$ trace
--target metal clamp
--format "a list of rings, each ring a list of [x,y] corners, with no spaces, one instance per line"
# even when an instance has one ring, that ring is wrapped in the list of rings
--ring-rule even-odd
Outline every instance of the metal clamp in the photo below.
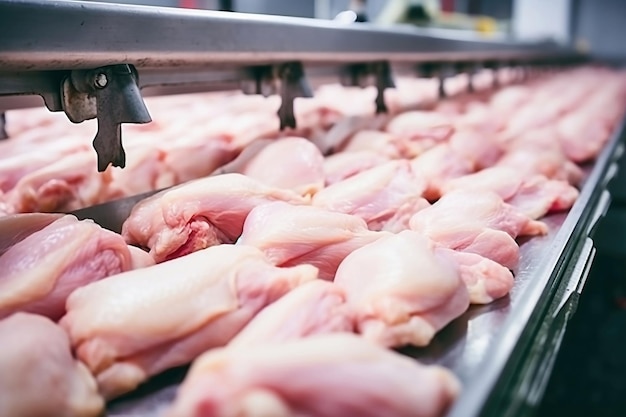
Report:
[[[90,119],[97,118],[98,124],[98,130],[92,144],[98,155],[98,171],[103,172],[110,165],[124,168],[126,159],[121,136],[121,123],[134,123],[141,124],[151,122],[151,118],[141,95],[137,82],[137,75],[133,67],[125,64],[102,67],[92,70],[74,70],[62,81],[62,101],[63,109],[72,122],[77,123]]]

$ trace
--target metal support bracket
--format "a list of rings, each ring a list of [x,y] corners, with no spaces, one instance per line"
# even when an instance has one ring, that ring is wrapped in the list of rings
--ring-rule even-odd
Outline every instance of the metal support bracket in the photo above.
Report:
[[[390,66],[388,62],[381,62],[373,64],[373,68],[375,79],[375,84],[377,89],[376,106],[376,113],[379,114],[388,112],[384,97],[384,91],[388,88],[395,88]]]
[[[3,140],[8,139],[8,135],[6,131],[6,117],[4,112],[3,112],[1,113],[0,114],[0,140]]]
[[[296,128],[296,123],[293,106],[295,98],[300,97],[313,97],[313,93],[305,77],[303,65],[298,62],[294,62],[284,64],[278,67],[278,76],[280,80],[280,88],[281,104],[278,113],[280,121],[280,130],[287,128]]]
[[[489,61],[484,64],[485,68],[486,68],[491,70],[493,75],[492,88],[496,89],[500,87],[500,63],[496,61]]]
[[[98,155],[98,171],[103,172],[110,165],[125,168],[126,158],[122,143],[121,130],[121,123],[134,123],[141,124],[151,122],[151,118],[141,95],[137,82],[137,75],[133,67],[125,64],[102,67],[92,70],[74,70],[62,82],[61,92],[63,109],[72,122],[77,123],[90,119],[97,118],[99,128],[92,144]]]
[[[341,84],[345,86],[357,86],[363,88],[374,85],[377,89],[377,95],[375,101],[377,114],[388,112],[384,97],[384,91],[388,88],[395,88],[395,83],[393,79],[391,68],[389,63],[385,61],[378,62],[355,64],[350,65],[343,70],[341,78]]]
[[[445,98],[447,94],[445,88],[446,79],[448,75],[444,64],[437,62],[425,62],[427,63],[420,64],[417,69],[418,76],[425,78],[438,78],[438,94],[439,98]]]
[[[470,94],[476,91],[474,83],[474,77],[479,71],[481,67],[478,63],[472,62],[461,62],[456,64],[455,69],[456,73],[466,73],[468,77],[468,83],[467,90]]]
[[[287,128],[296,128],[296,123],[293,106],[295,98],[300,97],[313,97],[313,92],[305,76],[303,65],[298,62],[291,62],[273,66],[264,66],[254,67],[249,70],[250,77],[242,83],[242,91],[246,94],[260,94],[266,97],[270,95],[277,94],[281,95],[281,103],[278,113],[280,121],[280,130]]]

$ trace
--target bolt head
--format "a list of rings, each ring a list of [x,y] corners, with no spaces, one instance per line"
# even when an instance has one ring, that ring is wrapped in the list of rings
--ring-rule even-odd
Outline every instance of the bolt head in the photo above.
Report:
[[[95,77],[94,82],[96,87],[99,88],[103,88],[107,86],[108,80],[106,74],[102,73],[98,73]]]

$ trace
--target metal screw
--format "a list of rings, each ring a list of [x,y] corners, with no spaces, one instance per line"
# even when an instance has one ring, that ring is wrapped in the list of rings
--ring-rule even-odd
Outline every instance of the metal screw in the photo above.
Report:
[[[103,88],[107,86],[108,81],[107,77],[105,73],[98,73],[95,78],[94,82],[96,87],[99,88]]]

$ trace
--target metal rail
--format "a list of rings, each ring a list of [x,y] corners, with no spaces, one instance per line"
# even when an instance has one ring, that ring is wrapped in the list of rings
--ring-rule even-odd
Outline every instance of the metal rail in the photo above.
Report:
[[[403,27],[385,28],[365,24],[351,25],[319,20],[180,9],[60,0],[0,0],[0,112],[18,106],[38,103],[33,100],[15,100],[14,95],[40,95],[50,111],[65,111],[71,121],[77,123],[94,118],[98,118],[98,130],[94,142],[98,157],[98,170],[103,171],[110,164],[124,168],[125,159],[120,126],[124,123],[147,123],[151,120],[142,98],[141,89],[149,87],[176,87],[170,93],[182,88],[203,91],[240,89],[253,94],[280,94],[282,101],[278,114],[281,129],[296,128],[292,102],[295,98],[312,96],[309,78],[335,78],[348,85],[374,85],[378,90],[376,112],[386,112],[383,90],[394,86],[393,77],[400,74],[435,76],[442,80],[453,71],[474,73],[477,63],[486,67],[533,65],[571,64],[585,58],[573,51],[550,42],[528,43],[501,39],[485,39],[452,31]]]
[[[245,81],[255,81],[255,68],[299,61],[304,66],[308,76],[338,77],[352,64],[386,62],[394,74],[419,73],[419,63],[497,62],[527,64],[542,62],[569,62],[582,59],[575,51],[550,42],[516,42],[505,39],[490,39],[454,31],[402,27],[384,28],[368,24],[346,25],[331,21],[208,11],[60,0],[0,0],[0,95],[37,94],[43,96],[48,108],[53,111],[63,111],[59,85],[61,79],[71,70],[91,70],[112,65],[132,65],[139,74],[139,87],[192,85],[203,90],[238,89]],[[19,102],[12,99],[0,104],[0,112]]]
[[[500,39],[493,40],[443,30],[407,28],[386,29],[367,24],[345,25],[330,21],[207,11],[56,0],[5,0],[0,3],[0,71],[87,69],[123,63],[140,67],[161,67],[220,66],[226,64],[262,65],[287,61],[299,61],[305,63],[346,63],[380,61],[409,62],[440,60],[449,61],[468,60],[553,58],[555,54],[571,55],[571,51],[550,42],[526,43]]]

